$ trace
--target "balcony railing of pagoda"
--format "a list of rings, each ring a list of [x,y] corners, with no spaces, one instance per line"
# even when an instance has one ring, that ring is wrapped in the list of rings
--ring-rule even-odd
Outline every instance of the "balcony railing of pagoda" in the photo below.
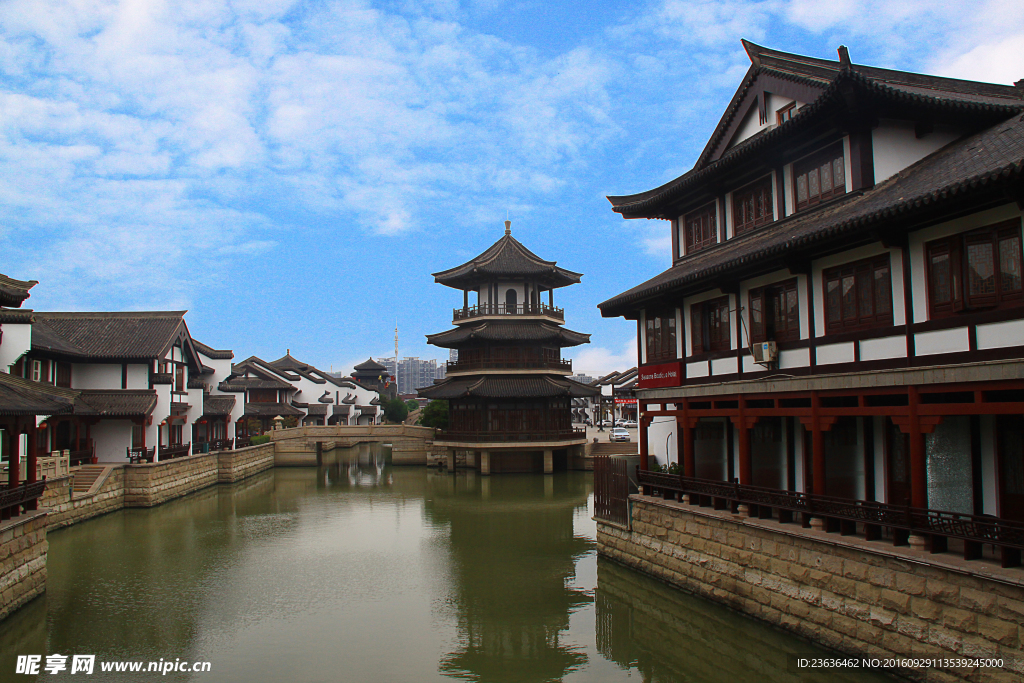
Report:
[[[802,525],[808,527],[813,516],[824,520],[826,531],[849,535],[858,534],[858,523],[866,540],[880,540],[885,528],[890,533],[894,545],[907,545],[910,533],[928,538],[931,553],[945,552],[948,548],[948,538],[962,539],[965,560],[981,559],[983,544],[991,544],[999,549],[1003,567],[1019,566],[1024,545],[1024,523],[988,516],[981,516],[775,489],[640,470],[637,477],[645,495],[657,495],[670,500],[681,500],[684,494],[689,496],[690,504],[721,509],[734,509],[740,504],[749,506],[751,516],[787,523],[794,521],[793,513],[800,513]]]
[[[564,309],[543,304],[521,304],[513,306],[502,304],[491,305],[486,304],[453,309],[453,321],[457,322],[463,320],[484,316],[506,315],[513,316],[549,316],[564,322]]]
[[[473,370],[500,369],[548,369],[572,372],[572,359],[550,360],[520,360],[466,359],[446,362],[446,373]]]
[[[500,431],[442,431],[438,433],[437,440],[448,441],[473,442],[531,442],[565,440],[570,439],[586,438],[586,430],[582,429],[570,428],[571,429],[542,431],[532,430]]]

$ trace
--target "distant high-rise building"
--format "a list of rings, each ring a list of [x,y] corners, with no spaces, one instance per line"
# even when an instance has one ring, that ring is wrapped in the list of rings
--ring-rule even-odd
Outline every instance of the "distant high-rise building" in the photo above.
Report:
[[[417,389],[434,384],[434,380],[445,377],[445,363],[438,363],[435,359],[423,360],[417,357],[407,357],[399,360],[397,369],[398,389],[398,394],[415,394]],[[375,359],[380,363],[385,366],[390,374],[394,377],[396,373],[395,357]]]
[[[593,382],[596,378],[583,374],[576,374],[571,376],[571,379],[582,384],[589,384]]]

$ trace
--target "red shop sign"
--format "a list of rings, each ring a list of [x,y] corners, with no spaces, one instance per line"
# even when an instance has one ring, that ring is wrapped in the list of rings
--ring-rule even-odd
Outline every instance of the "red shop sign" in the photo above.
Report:
[[[637,388],[654,388],[659,387],[680,386],[682,375],[680,360],[672,362],[657,365],[643,366],[639,369]]]

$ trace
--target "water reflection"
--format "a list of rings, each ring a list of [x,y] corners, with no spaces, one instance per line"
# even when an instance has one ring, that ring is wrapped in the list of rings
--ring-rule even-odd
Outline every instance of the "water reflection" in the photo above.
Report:
[[[571,613],[592,602],[593,596],[573,585],[577,560],[593,550],[593,541],[574,534],[574,512],[582,506],[585,510],[589,487],[584,476],[546,477],[508,475],[488,478],[471,473],[435,480],[423,512],[436,523],[449,526],[453,592],[448,609],[454,613],[458,632],[457,646],[441,658],[440,671],[457,679],[479,681],[555,681],[586,664],[587,658],[580,648],[563,642]]]

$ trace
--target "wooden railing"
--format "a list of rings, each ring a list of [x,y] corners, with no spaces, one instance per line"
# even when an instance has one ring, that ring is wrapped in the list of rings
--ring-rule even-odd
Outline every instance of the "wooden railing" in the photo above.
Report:
[[[1003,567],[1019,566],[1024,545],[1024,523],[988,516],[982,516],[866,501],[760,487],[639,470],[638,475],[643,492],[647,495],[660,495],[664,498],[681,500],[683,495],[688,495],[691,504],[727,509],[742,505],[749,506],[751,516],[768,519],[775,517],[781,522],[793,522],[793,513],[800,513],[803,526],[809,526],[811,517],[822,518],[827,531],[850,535],[857,534],[857,523],[862,524],[862,532],[867,540],[881,539],[883,528],[891,530],[894,545],[906,545],[910,534],[920,535],[928,539],[932,553],[947,551],[949,537],[964,541],[964,559],[981,559],[982,545],[987,543],[999,548]]]
[[[482,369],[550,369],[568,371],[572,371],[572,361],[568,359],[530,359],[508,360],[480,359],[465,359],[467,360],[446,361],[446,372],[453,372]]]
[[[95,455],[95,448],[94,444],[89,444],[87,448],[79,450],[73,450],[69,452],[69,460],[70,466],[75,466],[90,463]]]
[[[37,509],[37,501],[44,491],[46,483],[46,477],[38,481],[30,483],[23,483],[13,488],[0,489],[0,519],[8,519],[20,515],[22,510],[29,511]]]
[[[126,456],[131,464],[136,464],[146,462],[153,462],[155,458],[155,448],[135,447],[128,447],[126,450]]]
[[[234,441],[234,447],[240,449],[251,445],[251,437],[246,436],[244,437],[236,437]]]
[[[184,444],[173,444],[166,446],[161,446],[159,449],[158,454],[161,461],[171,459],[178,457],[183,457],[191,454],[191,442]]]
[[[541,431],[532,430],[498,431],[440,431],[435,439],[439,440],[474,442],[518,442],[547,441],[582,438],[586,438],[586,429],[572,429]]]
[[[468,307],[453,309],[453,320],[458,321],[482,316],[497,315],[514,315],[531,316],[542,315],[551,317],[564,321],[564,312],[562,308],[550,306],[545,304],[521,304],[514,306],[508,306],[504,304],[498,304],[492,305],[484,304]]]
[[[625,526],[629,524],[628,503],[628,496],[634,492],[628,476],[628,460],[606,456],[595,456],[594,464],[595,518]]]
[[[210,445],[209,452],[228,450],[233,450],[234,444],[233,439],[214,439],[209,442]]]

